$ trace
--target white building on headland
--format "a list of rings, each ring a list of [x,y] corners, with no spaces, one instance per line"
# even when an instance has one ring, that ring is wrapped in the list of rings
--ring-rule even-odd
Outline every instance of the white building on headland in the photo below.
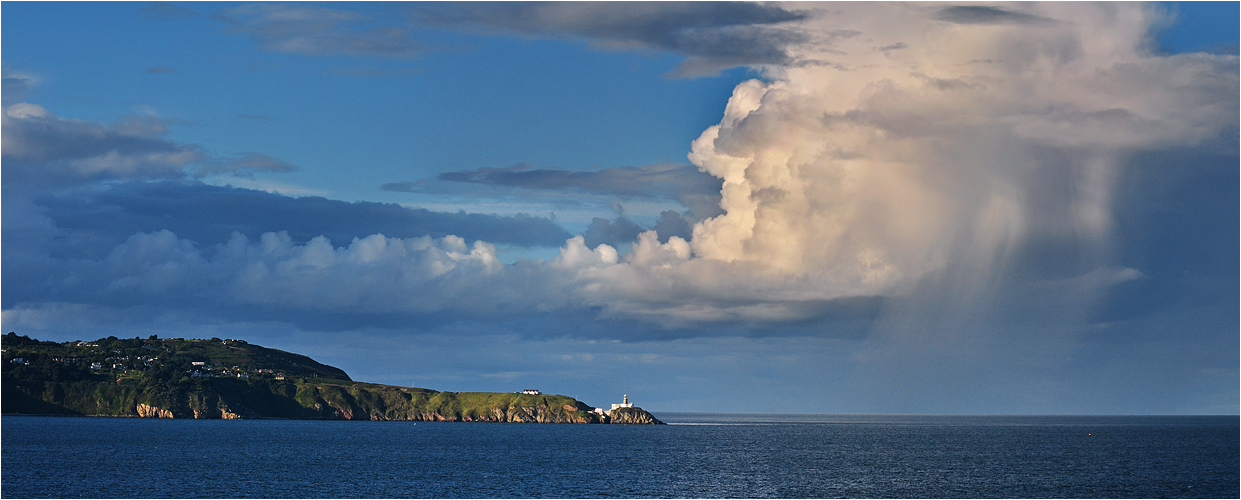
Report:
[[[522,391],[521,390],[521,394],[532,395],[539,395],[541,394],[539,390],[535,389],[526,389]]]
[[[615,410],[619,408],[632,408],[633,404],[629,403],[627,396],[628,395],[624,395],[622,403],[618,404],[612,404],[611,410]]]

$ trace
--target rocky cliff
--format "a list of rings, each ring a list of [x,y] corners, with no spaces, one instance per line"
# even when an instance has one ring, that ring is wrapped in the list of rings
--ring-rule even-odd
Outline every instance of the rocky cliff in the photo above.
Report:
[[[613,424],[627,424],[664,425],[664,422],[660,421],[651,414],[637,407],[629,408],[618,408],[605,413],[606,423]]]

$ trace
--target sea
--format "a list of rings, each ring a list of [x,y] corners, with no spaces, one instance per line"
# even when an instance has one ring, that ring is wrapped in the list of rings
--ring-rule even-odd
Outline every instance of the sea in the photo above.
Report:
[[[0,417],[0,496],[8,498],[808,498],[1239,498],[1239,418],[1235,416],[937,416],[655,413],[667,426],[271,420],[189,420],[24,416]]]

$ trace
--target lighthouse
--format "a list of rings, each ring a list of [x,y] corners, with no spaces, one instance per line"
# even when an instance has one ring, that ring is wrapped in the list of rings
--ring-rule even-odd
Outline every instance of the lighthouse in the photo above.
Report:
[[[634,406],[628,401],[627,394],[623,396],[623,402],[619,404],[612,404],[611,410],[615,410],[619,408],[631,408]]]

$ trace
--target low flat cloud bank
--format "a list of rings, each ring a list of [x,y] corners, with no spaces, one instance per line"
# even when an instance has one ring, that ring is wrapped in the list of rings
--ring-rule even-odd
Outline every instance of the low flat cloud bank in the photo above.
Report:
[[[335,245],[346,245],[354,239],[379,234],[401,238],[428,236],[439,238],[457,236],[472,241],[478,240],[527,247],[559,247],[571,234],[548,218],[520,214],[507,216],[459,212],[439,212],[387,203],[347,202],[311,196],[294,198],[278,194],[239,188],[214,186],[196,182],[165,181],[116,183],[103,190],[71,190],[45,194],[34,199],[37,208],[60,228],[94,235],[99,240],[111,240],[115,244],[136,233],[167,230],[201,245],[213,245],[227,241],[235,231],[252,239],[274,230],[286,231],[294,241],[304,242],[321,235]]]

